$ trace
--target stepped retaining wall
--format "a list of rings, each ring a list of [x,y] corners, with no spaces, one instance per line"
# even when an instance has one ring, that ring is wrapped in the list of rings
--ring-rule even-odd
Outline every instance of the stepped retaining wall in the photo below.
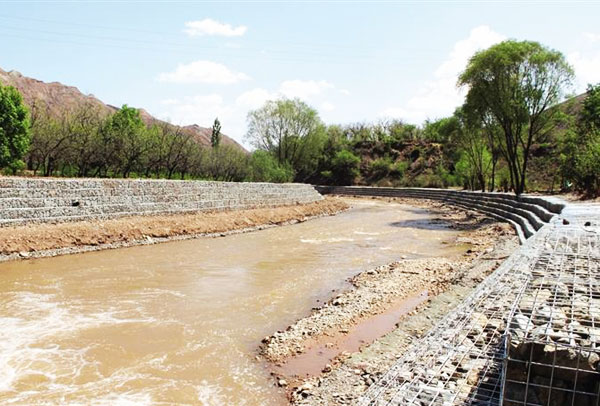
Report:
[[[543,225],[548,223],[555,215],[560,213],[564,207],[563,203],[555,199],[529,196],[517,196],[505,193],[489,193],[442,189],[418,188],[398,188],[376,187],[344,186],[315,186],[321,194],[331,194],[361,196],[398,197],[426,199],[441,201],[462,208],[475,210],[502,221],[509,222],[516,230],[521,242],[534,235]]]

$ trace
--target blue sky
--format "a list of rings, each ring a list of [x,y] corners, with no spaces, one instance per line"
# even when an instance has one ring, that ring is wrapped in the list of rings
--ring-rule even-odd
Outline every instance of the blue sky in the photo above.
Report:
[[[109,104],[142,107],[154,115],[177,124],[211,125],[217,115],[222,122],[224,132],[243,142],[247,112],[261,106],[265,100],[282,96],[301,98],[317,109],[326,124],[345,123],[395,118],[418,124],[425,119],[449,115],[461,102],[462,96],[455,86],[457,76],[472,53],[507,38],[535,40],[563,52],[575,69],[577,77],[573,92],[582,92],[588,82],[600,82],[600,3],[596,2],[325,2],[150,2],[21,2],[0,2],[0,67],[5,70],[16,70],[43,81],[56,81],[75,86]]]

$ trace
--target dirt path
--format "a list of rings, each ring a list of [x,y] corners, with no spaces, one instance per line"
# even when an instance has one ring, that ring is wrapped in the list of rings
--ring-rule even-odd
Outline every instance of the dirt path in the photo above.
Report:
[[[288,387],[288,394],[292,404],[311,406],[353,404],[369,385],[377,379],[413,340],[421,336],[450,309],[460,302],[464,296],[501,263],[518,245],[518,240],[509,224],[495,222],[473,212],[459,211],[442,203],[407,199],[392,199],[408,204],[429,209],[437,216],[434,222],[442,222],[453,228],[465,230],[465,236],[457,239],[457,243],[469,244],[470,248],[463,256],[450,258],[406,259],[363,272],[350,280],[354,288],[338,295],[286,329],[264,338],[260,354],[272,363],[272,370],[278,385]]]
[[[0,261],[48,256],[140,245],[180,239],[188,239],[204,236],[216,236],[249,231],[280,225],[305,221],[311,218],[335,214],[348,208],[347,204],[339,199],[329,197],[321,201],[303,205],[230,211],[208,212],[189,214],[127,217],[118,219],[85,221],[53,224],[34,224],[0,228]]]

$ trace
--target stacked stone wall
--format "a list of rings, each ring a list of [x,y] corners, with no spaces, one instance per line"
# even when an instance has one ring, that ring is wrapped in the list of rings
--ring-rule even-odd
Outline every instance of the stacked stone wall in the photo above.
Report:
[[[154,180],[69,179],[48,179],[7,177],[0,179],[0,226],[23,224],[31,222],[54,222],[118,217],[122,216],[179,213],[218,210],[260,208],[309,203],[321,200],[322,196],[310,185],[298,184],[244,183],[196,181]]]

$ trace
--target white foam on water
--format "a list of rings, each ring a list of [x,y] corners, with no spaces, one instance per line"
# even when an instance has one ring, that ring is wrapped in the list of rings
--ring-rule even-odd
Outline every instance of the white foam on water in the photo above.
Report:
[[[128,323],[154,323],[154,318],[146,317],[137,310],[118,310],[114,308],[87,313],[76,304],[64,305],[56,295],[23,291],[7,293],[9,300],[4,301],[2,311],[7,317],[0,317],[0,400],[11,397],[10,402],[18,404],[29,404],[23,400],[33,393],[43,390],[51,393],[76,391],[78,386],[73,383],[80,375],[84,368],[91,365],[95,369],[96,363],[86,358],[86,352],[92,347],[72,348],[61,347],[57,342],[74,337],[81,331],[101,326]],[[13,394],[17,386],[30,376],[43,377],[45,381],[33,387],[27,383],[26,390],[20,389],[18,394]],[[104,402],[107,404],[119,404],[127,405],[127,403]],[[118,401],[126,402],[130,398],[125,397]]]
[[[146,288],[139,292],[138,293],[139,295],[146,296],[163,296],[165,295],[172,296],[180,298],[185,298],[187,295],[181,292],[173,290],[157,288]]]
[[[392,247],[388,246],[384,246],[386,247],[381,247],[378,249],[384,251],[391,250],[392,250]]]
[[[206,380],[202,380],[200,385],[196,386],[197,395],[201,405],[204,406],[222,406],[227,404],[223,394],[223,390],[219,386],[210,384]]]
[[[331,237],[333,238],[319,239],[300,239],[301,243],[316,244],[330,243],[345,242],[352,242],[355,240],[351,238],[339,237]]]
[[[113,393],[101,398],[92,400],[89,404],[92,406],[149,406],[153,404],[152,398],[150,394],[146,393],[131,393],[115,394]]]
[[[364,235],[375,236],[382,234],[379,232],[370,232],[358,231],[354,231],[354,234],[360,235]]]

